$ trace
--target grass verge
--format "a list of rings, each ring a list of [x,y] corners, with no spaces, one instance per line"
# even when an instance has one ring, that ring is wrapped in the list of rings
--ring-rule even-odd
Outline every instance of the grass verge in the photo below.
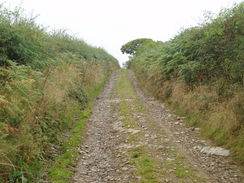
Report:
[[[91,113],[91,108],[94,104],[94,98],[99,95],[99,94],[103,89],[105,85],[108,81],[109,79],[109,75],[106,75],[105,80],[98,85],[94,86],[89,86],[86,90],[88,94],[88,99],[89,101],[87,109],[77,111],[80,113],[79,119],[75,124],[71,131],[71,133],[67,141],[63,144],[62,149],[62,153],[56,157],[52,165],[49,169],[49,178],[50,182],[55,183],[67,183],[72,182],[72,176],[74,175],[74,171],[72,169],[76,164],[76,160],[79,154],[78,149],[82,142],[81,140],[83,135],[86,128],[87,120]]]

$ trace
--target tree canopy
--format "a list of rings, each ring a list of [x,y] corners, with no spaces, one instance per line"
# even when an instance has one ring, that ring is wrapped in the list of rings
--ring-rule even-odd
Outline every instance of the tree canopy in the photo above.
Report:
[[[136,53],[136,52],[141,45],[148,42],[153,42],[153,40],[152,39],[144,38],[139,38],[141,39],[136,39],[129,42],[125,44],[121,47],[121,51],[124,55],[124,53],[132,55],[135,55]]]

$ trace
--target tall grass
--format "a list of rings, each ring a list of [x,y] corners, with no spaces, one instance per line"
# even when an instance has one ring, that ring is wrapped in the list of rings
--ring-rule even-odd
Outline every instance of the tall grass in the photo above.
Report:
[[[32,17],[24,17],[22,10],[11,11],[1,7],[0,12],[0,120],[0,182],[40,182],[47,177],[47,172],[48,166],[53,159],[61,153],[63,144],[70,134],[75,124],[79,119],[88,102],[92,99],[91,92],[101,85],[111,72],[119,67],[117,60],[110,55],[103,49],[90,46],[83,41],[79,39],[69,35],[63,31],[58,31],[49,32],[39,25],[37,25]]]
[[[142,39],[134,40],[124,45],[121,49],[122,52],[132,54],[132,58],[128,61],[127,66],[134,70],[142,85],[157,97],[169,103],[180,113],[188,117],[189,124],[194,125],[201,126],[203,134],[215,140],[217,144],[226,146],[231,149],[233,155],[239,162],[244,163],[244,146],[243,142],[244,132],[244,92],[243,88],[244,84],[244,43],[244,3],[240,3],[232,8],[221,11],[217,17],[208,19],[198,26],[187,29],[183,31],[177,36],[166,42],[155,42],[149,39]]]

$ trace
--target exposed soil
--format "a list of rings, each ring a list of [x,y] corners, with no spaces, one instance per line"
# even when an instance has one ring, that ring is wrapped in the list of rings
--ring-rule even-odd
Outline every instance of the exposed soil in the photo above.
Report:
[[[214,147],[210,141],[202,139],[199,135],[200,129],[188,127],[185,124],[183,118],[175,115],[161,103],[153,98],[145,95],[138,87],[135,77],[131,71],[117,71],[111,77],[109,84],[105,87],[104,91],[97,99],[96,104],[93,108],[87,129],[87,133],[82,141],[84,142],[80,148],[80,157],[77,164],[76,172],[74,178],[74,182],[81,183],[130,183],[143,182],[147,183],[154,182],[198,182],[239,183],[244,182],[244,178],[243,173],[235,162],[231,158],[228,154],[215,155],[202,150],[205,147]]]

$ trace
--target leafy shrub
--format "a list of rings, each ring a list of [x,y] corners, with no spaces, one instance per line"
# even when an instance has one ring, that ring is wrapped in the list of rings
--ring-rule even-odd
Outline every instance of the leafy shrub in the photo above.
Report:
[[[131,67],[141,67],[136,71],[141,72],[150,72],[150,66],[155,62],[160,62],[161,76],[163,80],[171,80],[181,79],[189,85],[197,85],[201,83],[212,83],[222,77],[225,82],[225,88],[235,83],[242,86],[243,86],[244,78],[244,67],[243,42],[244,10],[243,3],[241,3],[233,8],[233,9],[222,11],[217,18],[211,20],[211,22],[207,21],[200,26],[187,29],[182,32],[174,38],[169,41],[164,43],[158,42],[154,42],[149,39],[140,39],[134,40],[122,46],[122,52],[134,55],[129,62]],[[140,42],[139,46],[133,46],[136,42]]]
[[[160,42],[148,41],[150,39],[141,39],[146,41],[139,39],[131,41],[122,46],[121,51],[132,55],[127,65],[134,70],[142,86],[144,86],[157,97],[170,103],[176,110],[189,116],[190,124],[198,125],[204,128],[204,133],[215,140],[220,144],[229,146],[237,159],[244,164],[243,148],[243,114],[243,96],[239,93],[243,93],[244,81],[244,4],[243,2],[230,9],[222,10],[216,18],[208,17],[201,25],[184,30],[178,35],[164,43]],[[139,42],[141,44],[134,44]]]
[[[14,11],[7,10],[2,7],[0,9],[0,150],[0,182],[37,182],[45,176],[45,172],[48,166],[55,156],[63,152],[61,147],[80,116],[88,101],[88,95],[105,81],[107,77],[111,72],[119,67],[118,61],[101,48],[92,47],[83,41],[73,36],[68,35],[65,31],[59,30],[49,32],[41,26],[36,24],[34,18],[24,17],[21,9]]]

